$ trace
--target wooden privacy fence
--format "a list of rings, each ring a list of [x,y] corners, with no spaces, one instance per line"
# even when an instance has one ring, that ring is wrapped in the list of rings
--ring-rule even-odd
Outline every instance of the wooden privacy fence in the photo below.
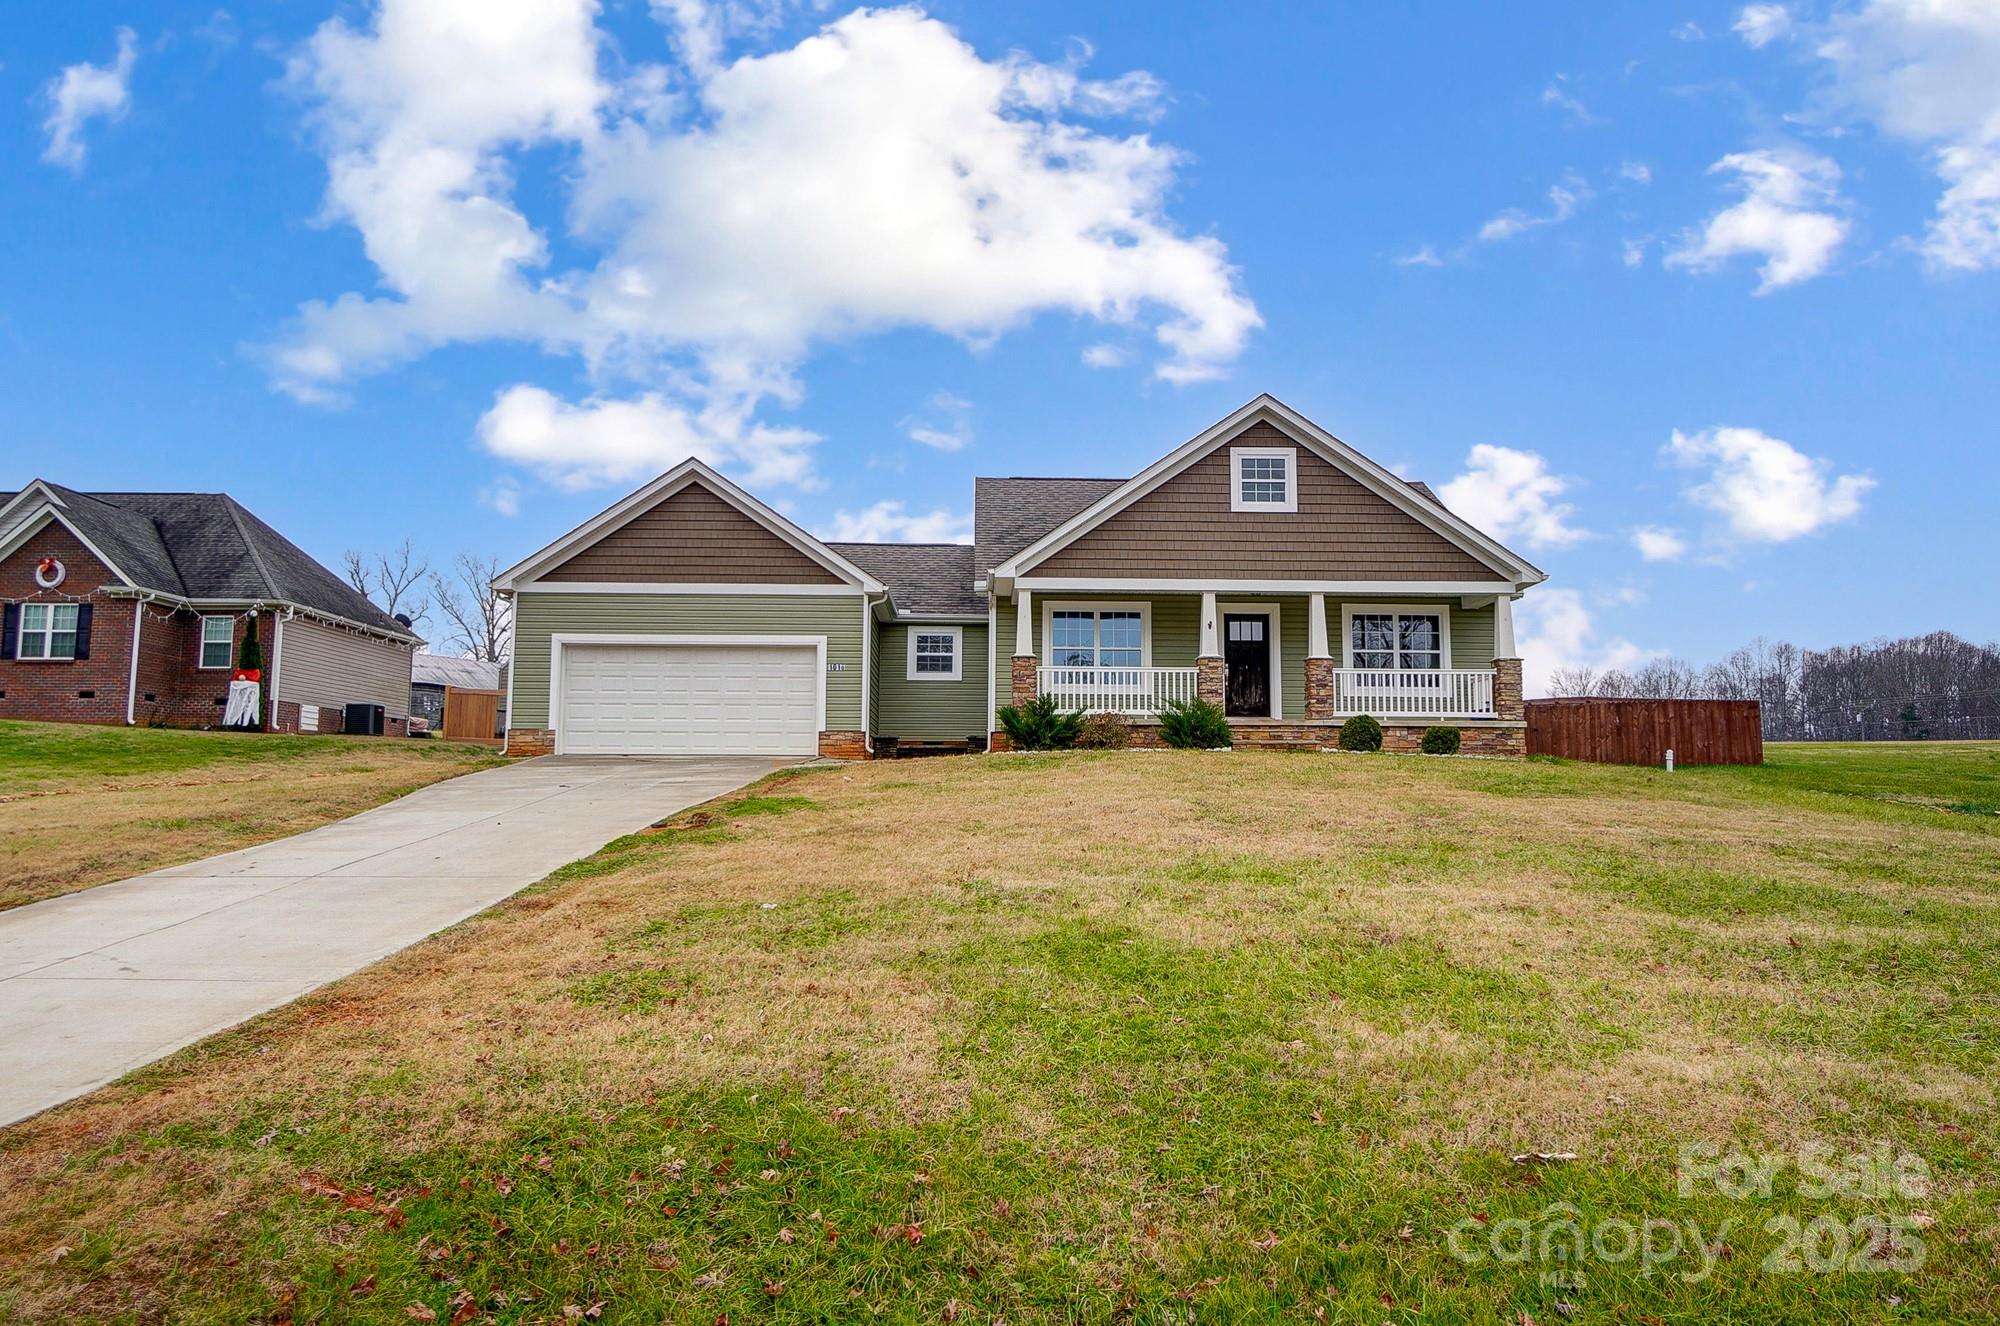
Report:
[[[1570,698],[1529,701],[1526,705],[1527,750],[1530,755],[1549,755],[1597,762],[1643,765],[1663,765],[1667,750],[1673,750],[1677,765],[1761,764],[1763,760],[1760,707],[1758,701]]]
[[[501,693],[496,690],[474,690],[446,687],[444,698],[442,735],[447,740],[497,745],[498,707]]]

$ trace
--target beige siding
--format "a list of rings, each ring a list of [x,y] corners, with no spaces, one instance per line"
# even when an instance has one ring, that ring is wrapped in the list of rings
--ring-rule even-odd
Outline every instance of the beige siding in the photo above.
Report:
[[[1034,576],[1112,576],[1138,578],[1417,580],[1491,580],[1500,574],[1268,424],[1254,424],[1147,495],[1030,569]],[[1293,446],[1297,457],[1297,512],[1232,512],[1231,445]]]
[[[859,731],[862,727],[862,598],[858,591],[852,595],[802,594],[798,595],[521,593],[515,599],[513,727],[540,728],[548,725],[551,638],[554,634],[767,635],[825,636],[827,640],[826,717],[828,731]]]
[[[408,717],[413,647],[298,618],[283,623],[278,682],[279,700],[338,708],[350,703],[381,704],[389,718]]]
[[[682,489],[575,554],[540,579],[576,583],[635,583],[820,584],[841,583],[837,576],[697,482]]]
[[[874,691],[871,696],[876,734],[907,739],[958,740],[985,732],[987,719],[987,632],[984,624],[956,624],[961,630],[962,667],[960,681],[911,681],[908,677],[908,652],[910,631],[926,629],[922,624],[891,623],[880,626]]]

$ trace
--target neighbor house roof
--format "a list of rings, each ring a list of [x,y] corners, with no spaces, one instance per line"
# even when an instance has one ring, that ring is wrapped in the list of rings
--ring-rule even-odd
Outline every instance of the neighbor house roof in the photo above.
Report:
[[[975,479],[975,539],[974,572],[977,579],[1128,481],[1123,479],[1095,478],[980,477]]]
[[[885,584],[900,615],[984,615],[988,607],[984,597],[973,591],[974,547],[963,544],[877,544],[836,542],[826,545]]]
[[[437,655],[419,652],[412,657],[412,684],[451,687],[470,690],[502,690],[502,669],[500,664],[468,658]]]
[[[225,493],[147,493],[83,492],[40,480],[38,484],[57,500],[57,513],[136,587],[195,601],[283,603],[414,640],[417,636]],[[0,493],[0,509],[17,495]],[[37,507],[15,515],[31,518]]]

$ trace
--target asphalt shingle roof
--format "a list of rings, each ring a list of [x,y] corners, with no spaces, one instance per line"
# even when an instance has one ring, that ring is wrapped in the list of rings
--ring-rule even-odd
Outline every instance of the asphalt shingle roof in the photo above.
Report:
[[[185,598],[285,602],[383,630],[413,635],[369,600],[228,495],[220,493],[86,493],[42,481],[63,501],[63,515],[140,587]],[[0,494],[0,504],[13,496]]]
[[[982,578],[991,570],[1128,481],[1105,478],[980,478],[975,479],[975,578]]]
[[[903,614],[983,615],[988,607],[984,598],[973,591],[973,547],[962,544],[897,544],[830,543],[826,546],[884,583],[898,611]]]

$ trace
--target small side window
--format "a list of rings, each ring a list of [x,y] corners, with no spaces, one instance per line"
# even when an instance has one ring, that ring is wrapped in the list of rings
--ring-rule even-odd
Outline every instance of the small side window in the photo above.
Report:
[[[204,670],[227,669],[232,663],[234,619],[228,616],[204,616],[201,621],[199,667]]]
[[[961,658],[962,628],[954,626],[939,627],[911,627],[906,678],[913,681],[925,680],[954,681],[962,678],[962,662]]]

